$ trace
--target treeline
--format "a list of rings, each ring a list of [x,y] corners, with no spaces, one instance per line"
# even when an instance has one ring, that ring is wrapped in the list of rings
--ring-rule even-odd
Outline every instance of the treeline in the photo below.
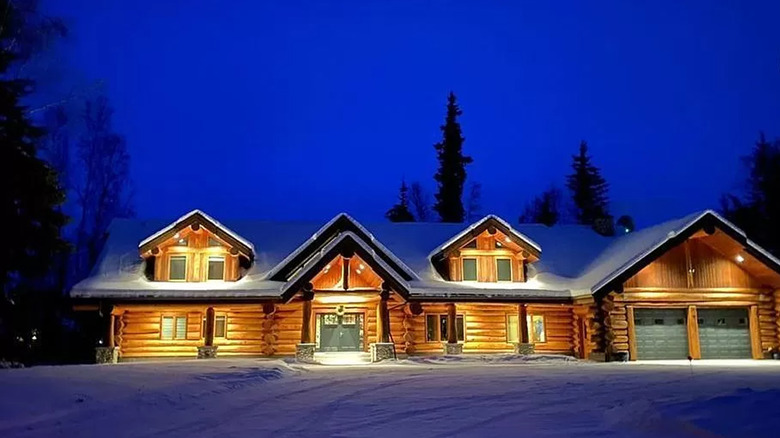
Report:
[[[472,183],[464,201],[464,185],[467,179],[466,166],[473,163],[473,158],[464,154],[463,145],[465,141],[457,118],[463,114],[452,91],[448,97],[444,124],[440,127],[443,139],[434,146],[440,166],[434,176],[437,186],[433,206],[421,183],[416,181],[409,186],[402,179],[397,203],[386,212],[385,217],[393,222],[436,221],[457,223],[476,220],[480,213],[481,185],[476,182]],[[616,226],[623,232],[631,232],[634,228],[633,218],[624,214],[616,222],[610,213],[608,192],[609,186],[598,167],[594,165],[586,142],[582,140],[577,154],[572,157],[572,173],[566,177],[566,185],[571,197],[571,207],[566,212],[563,192],[558,188],[553,186],[530,201],[519,215],[518,222],[523,223],[539,223],[551,226],[571,216],[574,223],[593,226],[600,234],[614,235]]]
[[[60,19],[43,15],[35,1],[0,0],[0,105],[0,176],[3,188],[1,202],[5,241],[0,252],[0,274],[2,278],[2,295],[0,299],[0,360],[12,360],[26,363],[88,361],[95,345],[89,321],[75,319],[65,293],[74,283],[84,278],[92,268],[104,243],[109,225],[115,217],[132,215],[128,154],[124,138],[112,129],[112,109],[107,99],[91,86],[60,96],[36,92],[36,85],[50,85],[34,81],[36,77],[48,78],[47,61],[57,62],[53,54],[57,41],[68,36],[68,29]]]

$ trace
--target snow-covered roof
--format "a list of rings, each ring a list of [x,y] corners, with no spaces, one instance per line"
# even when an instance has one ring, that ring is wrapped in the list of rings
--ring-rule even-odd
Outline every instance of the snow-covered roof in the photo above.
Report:
[[[149,281],[144,277],[143,261],[138,254],[138,244],[167,226],[163,221],[120,219],[111,224],[108,240],[91,276],[74,287],[70,295],[79,298],[279,298],[289,284],[316,262],[308,257],[287,279],[271,278],[304,251],[312,251],[313,258],[326,253],[326,247],[349,235],[375,257],[373,261],[389,273],[397,283],[407,287],[410,297],[417,298],[553,299],[586,296],[599,290],[649,254],[708,215],[723,225],[744,234],[713,211],[704,211],[620,236],[606,237],[597,234],[589,226],[573,225],[558,225],[550,227],[538,224],[521,224],[510,228],[527,242],[545,253],[538,261],[529,264],[527,282],[503,283],[448,282],[441,277],[431,263],[431,256],[475,226],[449,223],[371,223],[362,225],[343,213],[327,223],[263,221],[227,221],[221,226],[246,240],[254,249],[255,257],[251,267],[244,277],[235,282],[175,283]],[[341,231],[325,240],[316,240],[338,218],[348,218],[362,232]],[[780,266],[778,260],[748,240],[755,250]],[[319,247],[311,247],[315,240],[321,242]]]
[[[238,234],[201,210],[196,209],[187,213],[171,223],[144,239],[138,244],[138,248],[141,248],[146,245],[173,230],[180,224],[192,217],[198,215],[215,226],[252,251],[254,251],[254,247],[251,242],[247,241]]]

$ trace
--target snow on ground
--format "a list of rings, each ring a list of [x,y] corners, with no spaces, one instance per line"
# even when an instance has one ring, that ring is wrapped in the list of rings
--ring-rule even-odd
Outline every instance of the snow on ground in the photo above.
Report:
[[[131,363],[103,366],[89,365],[0,370],[0,436],[5,437],[94,437],[183,436],[378,437],[521,436],[548,437],[589,436],[612,437],[746,437],[777,436],[780,424],[780,361],[749,361],[697,362],[691,369],[686,362],[594,364],[546,356],[533,360],[487,357],[415,359],[369,366],[302,366],[283,361],[257,359]]]

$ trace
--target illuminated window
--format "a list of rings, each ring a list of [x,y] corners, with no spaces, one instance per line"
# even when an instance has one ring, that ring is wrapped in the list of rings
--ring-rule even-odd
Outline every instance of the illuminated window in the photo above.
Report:
[[[512,281],[512,275],[511,260],[507,258],[496,258],[497,276],[497,281]]]
[[[208,280],[224,280],[225,257],[221,256],[209,256],[208,261]]]
[[[506,325],[507,343],[515,343],[519,342],[519,331],[518,322],[519,318],[517,314],[508,314],[507,317]]]
[[[463,258],[462,261],[463,281],[477,281],[477,260],[474,258]]]
[[[169,259],[169,280],[174,281],[186,281],[186,275],[187,257],[184,255],[172,255]]]
[[[448,315],[430,315],[426,315],[426,329],[427,341],[431,342],[442,341],[447,341],[448,336],[447,327]],[[461,342],[465,340],[465,336],[464,315],[456,315],[456,326],[457,340]]]
[[[224,315],[216,315],[215,317],[214,338],[222,338],[226,337],[226,332],[227,324],[226,326],[227,317]],[[207,319],[204,315],[202,323],[202,333],[201,335],[204,339],[206,334],[205,331],[207,323]]]
[[[186,316],[163,316],[161,323],[161,338],[165,340],[182,339],[186,339],[187,324],[187,320]]]
[[[546,342],[545,320],[543,315],[527,315],[527,322],[529,329],[529,341],[532,343],[542,343]]]

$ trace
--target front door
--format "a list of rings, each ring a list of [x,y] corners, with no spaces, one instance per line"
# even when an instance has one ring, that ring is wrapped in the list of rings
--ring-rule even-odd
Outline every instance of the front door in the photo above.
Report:
[[[327,352],[348,352],[363,351],[363,315],[355,313],[347,313],[340,315],[335,313],[317,314],[317,343],[318,351]]]

